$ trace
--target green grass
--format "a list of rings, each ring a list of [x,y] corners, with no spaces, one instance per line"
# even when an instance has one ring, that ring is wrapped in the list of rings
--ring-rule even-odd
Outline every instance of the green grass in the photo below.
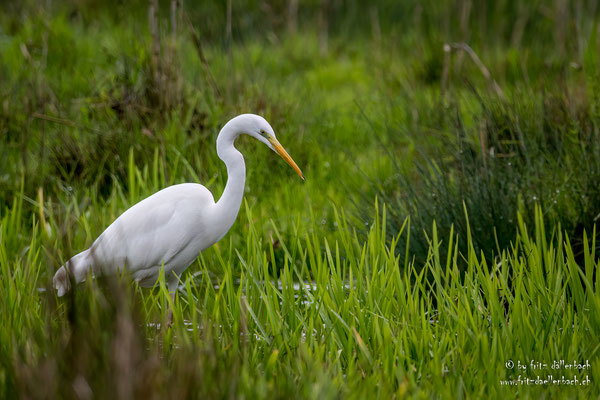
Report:
[[[376,216],[365,240],[360,239],[341,214],[335,211],[337,228],[329,240],[317,235],[319,221],[311,221],[307,228],[292,222],[296,235],[290,239],[283,238],[273,220],[264,223],[274,234],[277,244],[257,229],[251,209],[246,205],[241,220],[243,239],[235,246],[223,243],[205,252],[186,275],[174,304],[174,324],[170,329],[156,328],[165,318],[169,296],[163,279],[153,291],[131,287],[127,280],[90,280],[58,303],[49,288],[49,274],[42,260],[48,236],[34,218],[33,237],[20,238],[25,251],[11,257],[19,245],[6,238],[18,238],[19,201],[3,215],[0,254],[2,265],[2,309],[9,311],[2,332],[3,388],[7,396],[14,390],[36,397],[41,386],[47,396],[72,396],[87,387],[102,398],[114,390],[167,394],[265,397],[280,396],[361,398],[371,395],[382,397],[426,394],[449,398],[460,396],[558,396],[587,398],[598,391],[598,342],[590,339],[600,334],[600,298],[593,246],[585,251],[582,269],[575,261],[570,242],[559,229],[548,242],[542,214],[538,209],[531,237],[521,218],[512,248],[492,261],[475,252],[469,235],[467,255],[452,249],[444,259],[440,255],[440,240],[434,225],[428,259],[423,268],[414,266],[405,250],[396,246],[407,233],[409,221],[393,240],[386,245],[385,209]],[[590,377],[589,387],[506,387],[500,382],[521,376],[535,378],[537,372],[506,369],[507,360],[550,363],[560,359],[592,362],[592,370],[562,371],[568,379]],[[457,236],[450,234],[448,248],[458,249]],[[82,227],[90,224],[84,213],[75,218]],[[466,257],[466,271],[459,270],[459,258]],[[49,227],[55,226],[54,218],[46,216]],[[107,210],[93,209],[102,216]]]
[[[184,6],[199,40],[195,42],[182,14],[172,37],[166,1],[159,12],[161,56],[154,61],[146,3],[69,2],[41,7],[29,2],[7,3],[0,14],[0,311],[0,397],[61,398],[109,397],[288,398],[594,398],[600,393],[600,309],[599,240],[595,224],[600,209],[598,156],[599,97],[597,13],[592,2],[556,2],[550,6],[503,1],[486,3],[462,1],[402,2],[380,0],[367,6],[350,0],[330,3],[328,51],[322,49],[318,2],[300,2],[297,34],[285,28],[286,2],[234,2],[232,43],[224,37],[225,3],[208,1]],[[153,289],[140,289],[126,276],[89,280],[59,300],[51,287],[51,277],[61,264],[86,247],[125,209],[164,187],[181,182],[201,182],[218,198],[226,182],[225,168],[214,151],[217,132],[229,118],[244,111],[264,115],[308,179],[304,182],[266,147],[244,137],[236,144],[246,157],[248,173],[245,199],[236,224],[220,243],[205,251],[184,274],[173,305],[162,278]],[[588,385],[509,385],[505,382],[550,375],[591,379]],[[444,43],[468,42],[501,89],[501,95],[467,54],[456,49],[444,54]],[[559,361],[591,363],[589,370],[532,369],[531,362]],[[174,311],[174,326],[164,327],[169,305]],[[164,74],[157,79],[155,61]],[[207,64],[198,55],[199,42]]]

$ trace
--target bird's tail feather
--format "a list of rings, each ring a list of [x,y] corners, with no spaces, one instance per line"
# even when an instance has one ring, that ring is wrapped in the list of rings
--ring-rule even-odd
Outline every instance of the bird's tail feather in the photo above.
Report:
[[[58,297],[62,296],[70,290],[71,286],[71,282],[73,279],[75,283],[79,283],[84,280],[88,273],[91,266],[91,263],[89,259],[89,250],[86,250],[74,256],[61,267],[55,274],[53,280],[53,285],[57,292]]]

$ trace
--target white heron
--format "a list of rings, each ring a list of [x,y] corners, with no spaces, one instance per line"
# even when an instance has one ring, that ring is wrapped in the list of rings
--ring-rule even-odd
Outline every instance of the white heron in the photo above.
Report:
[[[227,233],[234,223],[241,205],[245,182],[245,164],[243,156],[234,146],[235,139],[242,134],[247,134],[259,140],[281,156],[304,180],[302,172],[278,141],[270,124],[262,117],[252,114],[244,114],[231,119],[221,130],[216,141],[217,154],[227,167],[228,179],[221,198],[216,203],[209,189],[199,184],[187,183],[170,186],[137,203],[122,214],[93,242],[90,248],[74,256],[54,274],[53,283],[59,297],[64,295],[71,287],[71,279],[80,284],[91,272],[96,276],[120,273],[124,267],[142,287],[153,287],[163,266],[169,291],[173,296],[179,281],[179,277],[199,255],[203,251],[217,242]]]

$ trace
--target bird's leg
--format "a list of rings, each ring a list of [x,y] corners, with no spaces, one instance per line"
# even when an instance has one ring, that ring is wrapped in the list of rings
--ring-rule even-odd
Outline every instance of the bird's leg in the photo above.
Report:
[[[175,291],[174,291],[169,295],[171,295],[172,303],[170,304],[169,305],[168,309],[167,320],[166,324],[167,328],[171,327],[173,322],[173,310],[175,299]],[[170,305],[173,304],[173,306]]]

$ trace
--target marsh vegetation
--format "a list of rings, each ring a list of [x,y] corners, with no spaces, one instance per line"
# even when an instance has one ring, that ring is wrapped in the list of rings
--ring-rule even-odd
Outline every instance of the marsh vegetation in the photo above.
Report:
[[[133,397],[264,398],[497,398],[591,398],[600,394],[600,279],[596,222],[600,215],[600,5],[592,0],[543,2],[491,1],[294,1],[110,2],[89,0],[57,2],[5,1],[0,6],[0,316],[0,397],[49,398]],[[265,116],[305,174],[304,184],[262,145],[243,139],[236,144],[245,156],[248,170],[245,199],[236,224],[221,242],[204,252],[185,273],[173,305],[162,278],[153,289],[140,289],[125,276],[89,281],[59,300],[50,286],[54,271],[71,256],[87,247],[124,210],[162,188],[179,182],[201,182],[218,197],[226,183],[226,171],[214,148],[219,128],[233,116],[247,111]],[[533,378],[553,371],[510,368],[508,361],[551,363],[556,360],[589,361],[592,368],[554,371],[556,378],[590,378],[586,385],[507,385],[522,376]],[[168,307],[174,308],[174,326],[164,328]]]

